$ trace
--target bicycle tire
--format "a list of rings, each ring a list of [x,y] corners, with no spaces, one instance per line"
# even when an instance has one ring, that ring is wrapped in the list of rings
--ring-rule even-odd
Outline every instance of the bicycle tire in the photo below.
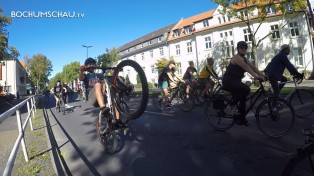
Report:
[[[294,157],[292,158],[291,158],[284,168],[281,174],[281,176],[313,176],[314,174],[314,169],[313,171],[314,165],[313,166],[314,158],[314,147],[312,146],[311,146],[304,150],[300,150],[292,156]]]
[[[206,103],[205,114],[209,125],[218,131],[225,131],[231,128],[235,123],[233,116],[230,112],[228,112],[226,108],[227,108],[229,100],[226,98],[222,96],[216,96],[218,97],[214,97]]]
[[[60,108],[61,106],[61,111],[64,116],[65,114],[65,104],[62,98],[60,98],[60,106],[61,104]]]
[[[186,91],[182,92],[181,90],[181,94],[179,91],[177,97],[177,102],[180,109],[185,112],[189,112],[193,110],[195,102],[194,101],[193,96],[189,96],[191,95],[185,92]]]
[[[304,89],[299,89],[291,95],[290,102],[293,107],[294,107],[295,111],[297,117],[304,118],[309,116],[313,113],[314,109],[314,96],[312,92],[308,90]]]
[[[206,100],[205,102],[202,98],[201,100],[201,95],[203,91],[204,88],[201,86],[200,85],[196,86],[192,91],[192,94],[194,98],[195,104],[195,106],[203,106],[201,105],[205,104]]]
[[[133,120],[139,118],[145,111],[147,106],[149,95],[148,85],[146,76],[144,71],[140,65],[136,62],[132,60],[122,60],[116,67],[114,71],[112,83],[115,85],[118,85],[118,80],[118,76],[121,76],[121,74],[127,75],[129,79],[129,80],[135,87],[132,95],[130,95],[130,99],[128,103],[129,109],[130,107],[130,112],[124,112],[118,109],[121,114],[122,115],[126,118],[130,120]],[[122,69],[123,73],[119,73]],[[124,71],[127,71],[127,74],[124,73]],[[119,89],[119,87],[117,86],[115,87]]]
[[[96,117],[96,123],[95,123],[97,135],[103,148],[106,153],[112,154],[116,151],[118,144],[118,139],[113,125],[110,121],[109,117],[102,114],[102,111],[100,111],[98,117],[97,119]],[[107,126],[108,126],[108,129],[106,133],[102,134]],[[109,114],[108,114],[106,115],[111,115]]]
[[[289,102],[284,99],[275,97],[269,97],[265,99],[258,105],[255,116],[256,116],[257,125],[262,132],[267,136],[276,138],[277,137],[281,137],[289,133],[290,130],[293,126],[295,118],[295,113],[293,108]]]

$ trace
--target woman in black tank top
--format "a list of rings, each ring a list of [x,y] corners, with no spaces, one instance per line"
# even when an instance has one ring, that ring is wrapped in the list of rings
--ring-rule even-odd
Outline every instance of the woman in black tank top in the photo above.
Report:
[[[231,58],[230,62],[227,68],[222,80],[223,88],[227,91],[229,91],[232,95],[232,100],[230,104],[230,108],[233,109],[237,107],[238,111],[239,112],[234,112],[239,115],[240,123],[241,124],[245,124],[246,122],[244,115],[246,107],[246,98],[247,96],[250,92],[250,87],[245,84],[241,81],[244,76],[244,73],[247,72],[253,76],[254,78],[263,79],[264,79],[264,77],[260,71],[253,65],[249,62],[245,56],[248,46],[246,42],[242,41],[241,41],[237,43],[237,54]]]

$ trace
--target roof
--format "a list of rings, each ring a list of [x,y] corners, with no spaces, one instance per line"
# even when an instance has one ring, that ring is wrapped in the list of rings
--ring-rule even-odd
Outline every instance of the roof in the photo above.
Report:
[[[118,48],[118,52],[119,50],[120,52],[124,50],[132,47],[142,43],[146,41],[148,41],[159,36],[161,36],[165,34],[163,33],[167,33],[171,31],[172,29],[176,24],[175,22],[174,24],[172,24],[157,30],[150,33],[141,37],[130,42]]]

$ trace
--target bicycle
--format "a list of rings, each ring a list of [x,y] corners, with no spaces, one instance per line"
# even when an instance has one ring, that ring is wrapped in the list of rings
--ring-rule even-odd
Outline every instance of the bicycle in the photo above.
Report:
[[[116,119],[117,115],[123,123],[127,123],[130,120],[134,120],[140,117],[144,112],[146,108],[148,100],[148,86],[145,74],[141,66],[136,62],[132,60],[124,60],[119,63],[116,67],[110,67],[106,68],[96,67],[96,69],[101,69],[105,74],[105,70],[114,69],[113,76],[109,78],[107,75],[103,74],[102,81],[102,85],[105,91],[104,90],[103,94],[106,100],[106,106],[110,108],[109,113],[105,114],[101,111],[100,111],[96,120],[96,129],[97,135],[106,153],[112,154],[116,151],[118,142],[118,138],[115,130],[119,130],[116,123]],[[132,77],[128,72],[129,77],[134,81],[136,81],[134,91],[137,92],[132,98],[131,96],[128,104],[119,97],[119,92],[123,89],[119,83],[117,77],[118,79],[119,74],[125,74],[120,72],[120,70],[126,70],[136,77]]]
[[[56,94],[56,96],[58,99],[57,107],[56,108],[58,112],[62,112],[64,116],[65,112],[65,103],[63,98],[63,94],[64,93],[60,92]]]
[[[302,82],[304,77],[304,73],[302,77],[294,76],[293,77],[292,81],[282,82],[278,84],[280,84],[293,83],[294,87],[292,91],[291,91],[286,95],[281,95],[281,97],[288,101],[291,104],[295,111],[296,116],[300,118],[304,118],[312,114],[314,110],[314,97],[313,93],[309,90],[300,88],[300,86],[299,86]],[[273,95],[270,89],[269,92],[267,95],[267,96],[271,96]],[[255,108],[252,108],[253,112],[254,112]]]
[[[177,85],[177,87],[170,89],[168,104],[172,105],[171,104],[174,99],[178,100],[177,101],[176,106],[177,104],[179,108],[185,112],[187,112],[191,111],[194,107],[194,101],[193,97],[186,93],[186,87],[184,83],[183,82],[179,82]],[[162,93],[159,93],[153,96],[153,103],[158,110],[163,110],[165,109],[164,104],[165,106],[164,99]]]
[[[191,86],[192,88],[192,94],[195,101],[195,105],[197,106],[201,106],[211,99],[212,96],[216,94],[223,93],[222,83],[221,82],[221,78],[217,78],[219,79],[214,79],[215,84],[214,85],[212,91],[207,91],[208,95],[205,96],[206,99],[204,101],[201,97],[203,90],[204,92],[205,86],[206,85],[201,85],[200,83],[196,83],[196,85],[195,86]]]
[[[314,174],[314,130],[312,126],[312,129],[303,129],[302,132],[305,137],[306,137],[305,142],[303,145],[298,147],[296,152],[292,155],[292,157],[286,165],[283,170],[281,174],[281,176],[295,176],[299,175],[306,176],[313,176]]]
[[[281,98],[274,97],[270,97],[266,96],[266,92],[263,85],[260,79],[260,85],[259,89],[250,96],[247,100],[254,99],[250,105],[246,110],[244,116],[246,117],[252,108],[264,94],[265,98],[258,104],[257,109],[255,115],[257,125],[262,132],[266,135],[272,137],[280,137],[286,135],[290,130],[294,124],[295,114],[294,110],[289,102]],[[209,125],[218,131],[224,131],[230,129],[239,119],[239,117],[228,110],[230,99],[219,93],[206,103],[205,115],[206,115]]]

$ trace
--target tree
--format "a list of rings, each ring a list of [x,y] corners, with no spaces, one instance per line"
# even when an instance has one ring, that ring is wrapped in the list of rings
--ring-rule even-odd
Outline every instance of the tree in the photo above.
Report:
[[[26,59],[26,65],[27,71],[29,75],[29,79],[36,84],[37,88],[37,90],[40,90],[40,86],[41,87],[45,86],[46,83],[48,83],[48,78],[50,75],[52,70],[52,66],[51,62],[47,57],[42,54],[36,54],[38,55],[34,55],[32,58]]]
[[[273,10],[277,16],[281,15],[285,19],[279,26],[279,28],[282,28],[289,23],[290,20],[297,16],[299,11],[306,9],[306,2],[303,0],[211,0],[222,7],[219,11],[222,15],[226,15],[226,16],[235,18],[239,20],[245,24],[248,28],[249,38],[252,44],[252,58],[256,66],[258,66],[257,57],[257,48],[264,39],[273,34],[272,30],[262,38],[256,38],[257,34],[261,26],[266,20],[269,15],[269,10]],[[287,19],[287,15],[295,15],[291,18]],[[253,24],[258,24],[254,27]]]
[[[75,62],[71,62],[71,63],[64,66],[62,72],[62,77],[61,81],[65,83],[68,83],[73,80],[77,80],[78,78],[79,71],[80,67],[80,63],[77,61],[73,61]]]
[[[98,64],[102,67],[111,67],[115,65],[120,59],[121,61],[121,56],[119,55],[119,51],[115,48],[111,49],[111,50],[107,48],[104,50],[107,52],[97,57],[98,59]]]
[[[174,59],[172,55],[169,59],[164,58],[160,58],[162,59],[156,61],[155,65],[156,65],[158,72],[158,76],[163,70],[163,68],[167,66],[171,60],[174,61]]]
[[[7,17],[3,15],[3,11],[1,7],[0,8],[0,60],[2,60],[10,58],[15,58],[15,59],[20,55],[18,51],[15,47],[9,47],[8,44],[9,43],[8,38],[9,33],[7,32],[6,27],[10,25],[12,21],[11,18]]]

